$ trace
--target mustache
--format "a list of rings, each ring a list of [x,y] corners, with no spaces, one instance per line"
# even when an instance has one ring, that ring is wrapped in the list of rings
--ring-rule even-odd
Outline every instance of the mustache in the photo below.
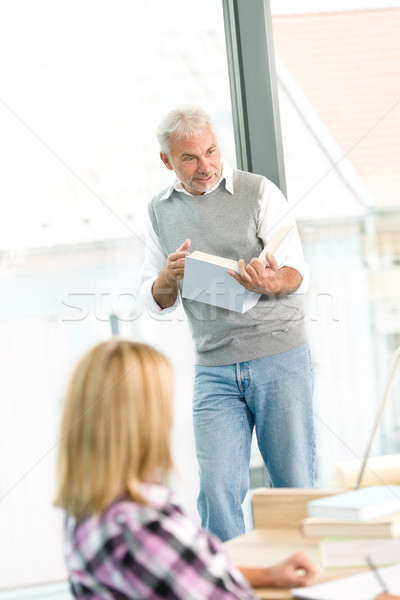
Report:
[[[213,175],[214,175],[218,176],[219,174],[218,170],[214,170],[216,169],[213,170],[209,172],[201,172],[198,174],[202,176],[201,177],[197,176],[192,177],[195,179],[206,178],[207,178]]]

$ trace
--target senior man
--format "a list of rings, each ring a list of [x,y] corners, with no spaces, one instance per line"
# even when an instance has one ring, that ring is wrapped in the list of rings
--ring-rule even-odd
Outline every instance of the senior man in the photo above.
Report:
[[[312,487],[314,482],[315,458],[315,441],[312,410],[313,370],[304,324],[303,296],[307,285],[307,270],[297,229],[285,198],[276,186],[263,176],[232,169],[222,158],[210,117],[199,107],[173,109],[162,120],[157,130],[161,160],[176,176],[174,183],[153,198],[148,207],[145,260],[141,275],[141,296],[150,310],[160,313],[174,310],[182,300],[193,338],[195,354],[195,375],[193,405],[193,419],[197,459],[199,464],[200,488],[197,504],[203,526],[224,541],[245,532],[242,504],[249,487],[249,467],[253,429],[273,487]],[[262,294],[256,305],[243,314],[180,297],[188,249],[239,260],[240,274],[232,274],[246,289]],[[280,265],[271,254],[267,254],[268,265],[265,269],[256,258],[281,225],[294,225]]]

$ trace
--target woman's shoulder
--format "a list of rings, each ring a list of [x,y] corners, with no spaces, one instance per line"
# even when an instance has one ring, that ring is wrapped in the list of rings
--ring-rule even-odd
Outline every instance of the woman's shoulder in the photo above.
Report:
[[[143,487],[142,491],[145,502],[141,503],[125,498],[119,499],[112,504],[100,515],[77,521],[72,517],[67,518],[66,527],[67,544],[71,550],[79,548],[84,555],[92,555],[101,549],[108,541],[113,540],[112,545],[115,551],[121,547],[127,547],[145,550],[148,546],[153,552],[157,546],[170,545],[174,547],[191,548],[194,552],[204,556],[217,554],[221,547],[220,542],[209,533],[201,529],[200,525],[185,514],[175,493],[161,486],[152,485]]]
[[[101,520],[110,521],[114,521],[121,524],[127,523],[131,526],[138,526],[165,518],[166,515],[171,515],[177,512],[181,512],[179,504],[174,501],[168,490],[159,486],[151,486],[151,489],[146,489],[146,494],[141,491],[145,502],[137,502],[127,498],[123,498],[113,503],[101,516]]]
[[[178,533],[181,526],[180,518],[183,513],[168,490],[159,486],[147,486],[143,491],[144,503],[133,501],[126,497],[121,498],[115,501],[99,515],[95,515],[79,520],[70,515],[66,515],[65,528],[67,547],[72,554],[77,549],[86,556],[93,555],[111,540],[114,551],[120,546],[129,545],[134,539],[138,543],[143,543],[152,533],[166,528]]]

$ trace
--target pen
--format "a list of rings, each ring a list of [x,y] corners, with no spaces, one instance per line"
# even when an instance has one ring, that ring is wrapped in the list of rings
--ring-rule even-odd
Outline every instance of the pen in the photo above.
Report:
[[[378,570],[372,560],[369,556],[366,556],[365,559],[368,565],[375,576],[381,587],[384,593],[388,593],[388,591],[384,582]]]

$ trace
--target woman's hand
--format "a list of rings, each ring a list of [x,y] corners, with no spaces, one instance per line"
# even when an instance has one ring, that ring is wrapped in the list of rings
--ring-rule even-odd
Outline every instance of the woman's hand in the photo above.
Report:
[[[300,550],[287,559],[271,567],[263,568],[243,567],[239,567],[242,573],[253,587],[297,587],[309,585],[315,577],[317,571],[315,566],[304,551]]]
[[[270,585],[278,587],[290,587],[297,586],[297,587],[310,585],[315,576],[317,571],[315,566],[305,552],[300,550],[287,559],[269,568],[269,572],[271,579]]]

